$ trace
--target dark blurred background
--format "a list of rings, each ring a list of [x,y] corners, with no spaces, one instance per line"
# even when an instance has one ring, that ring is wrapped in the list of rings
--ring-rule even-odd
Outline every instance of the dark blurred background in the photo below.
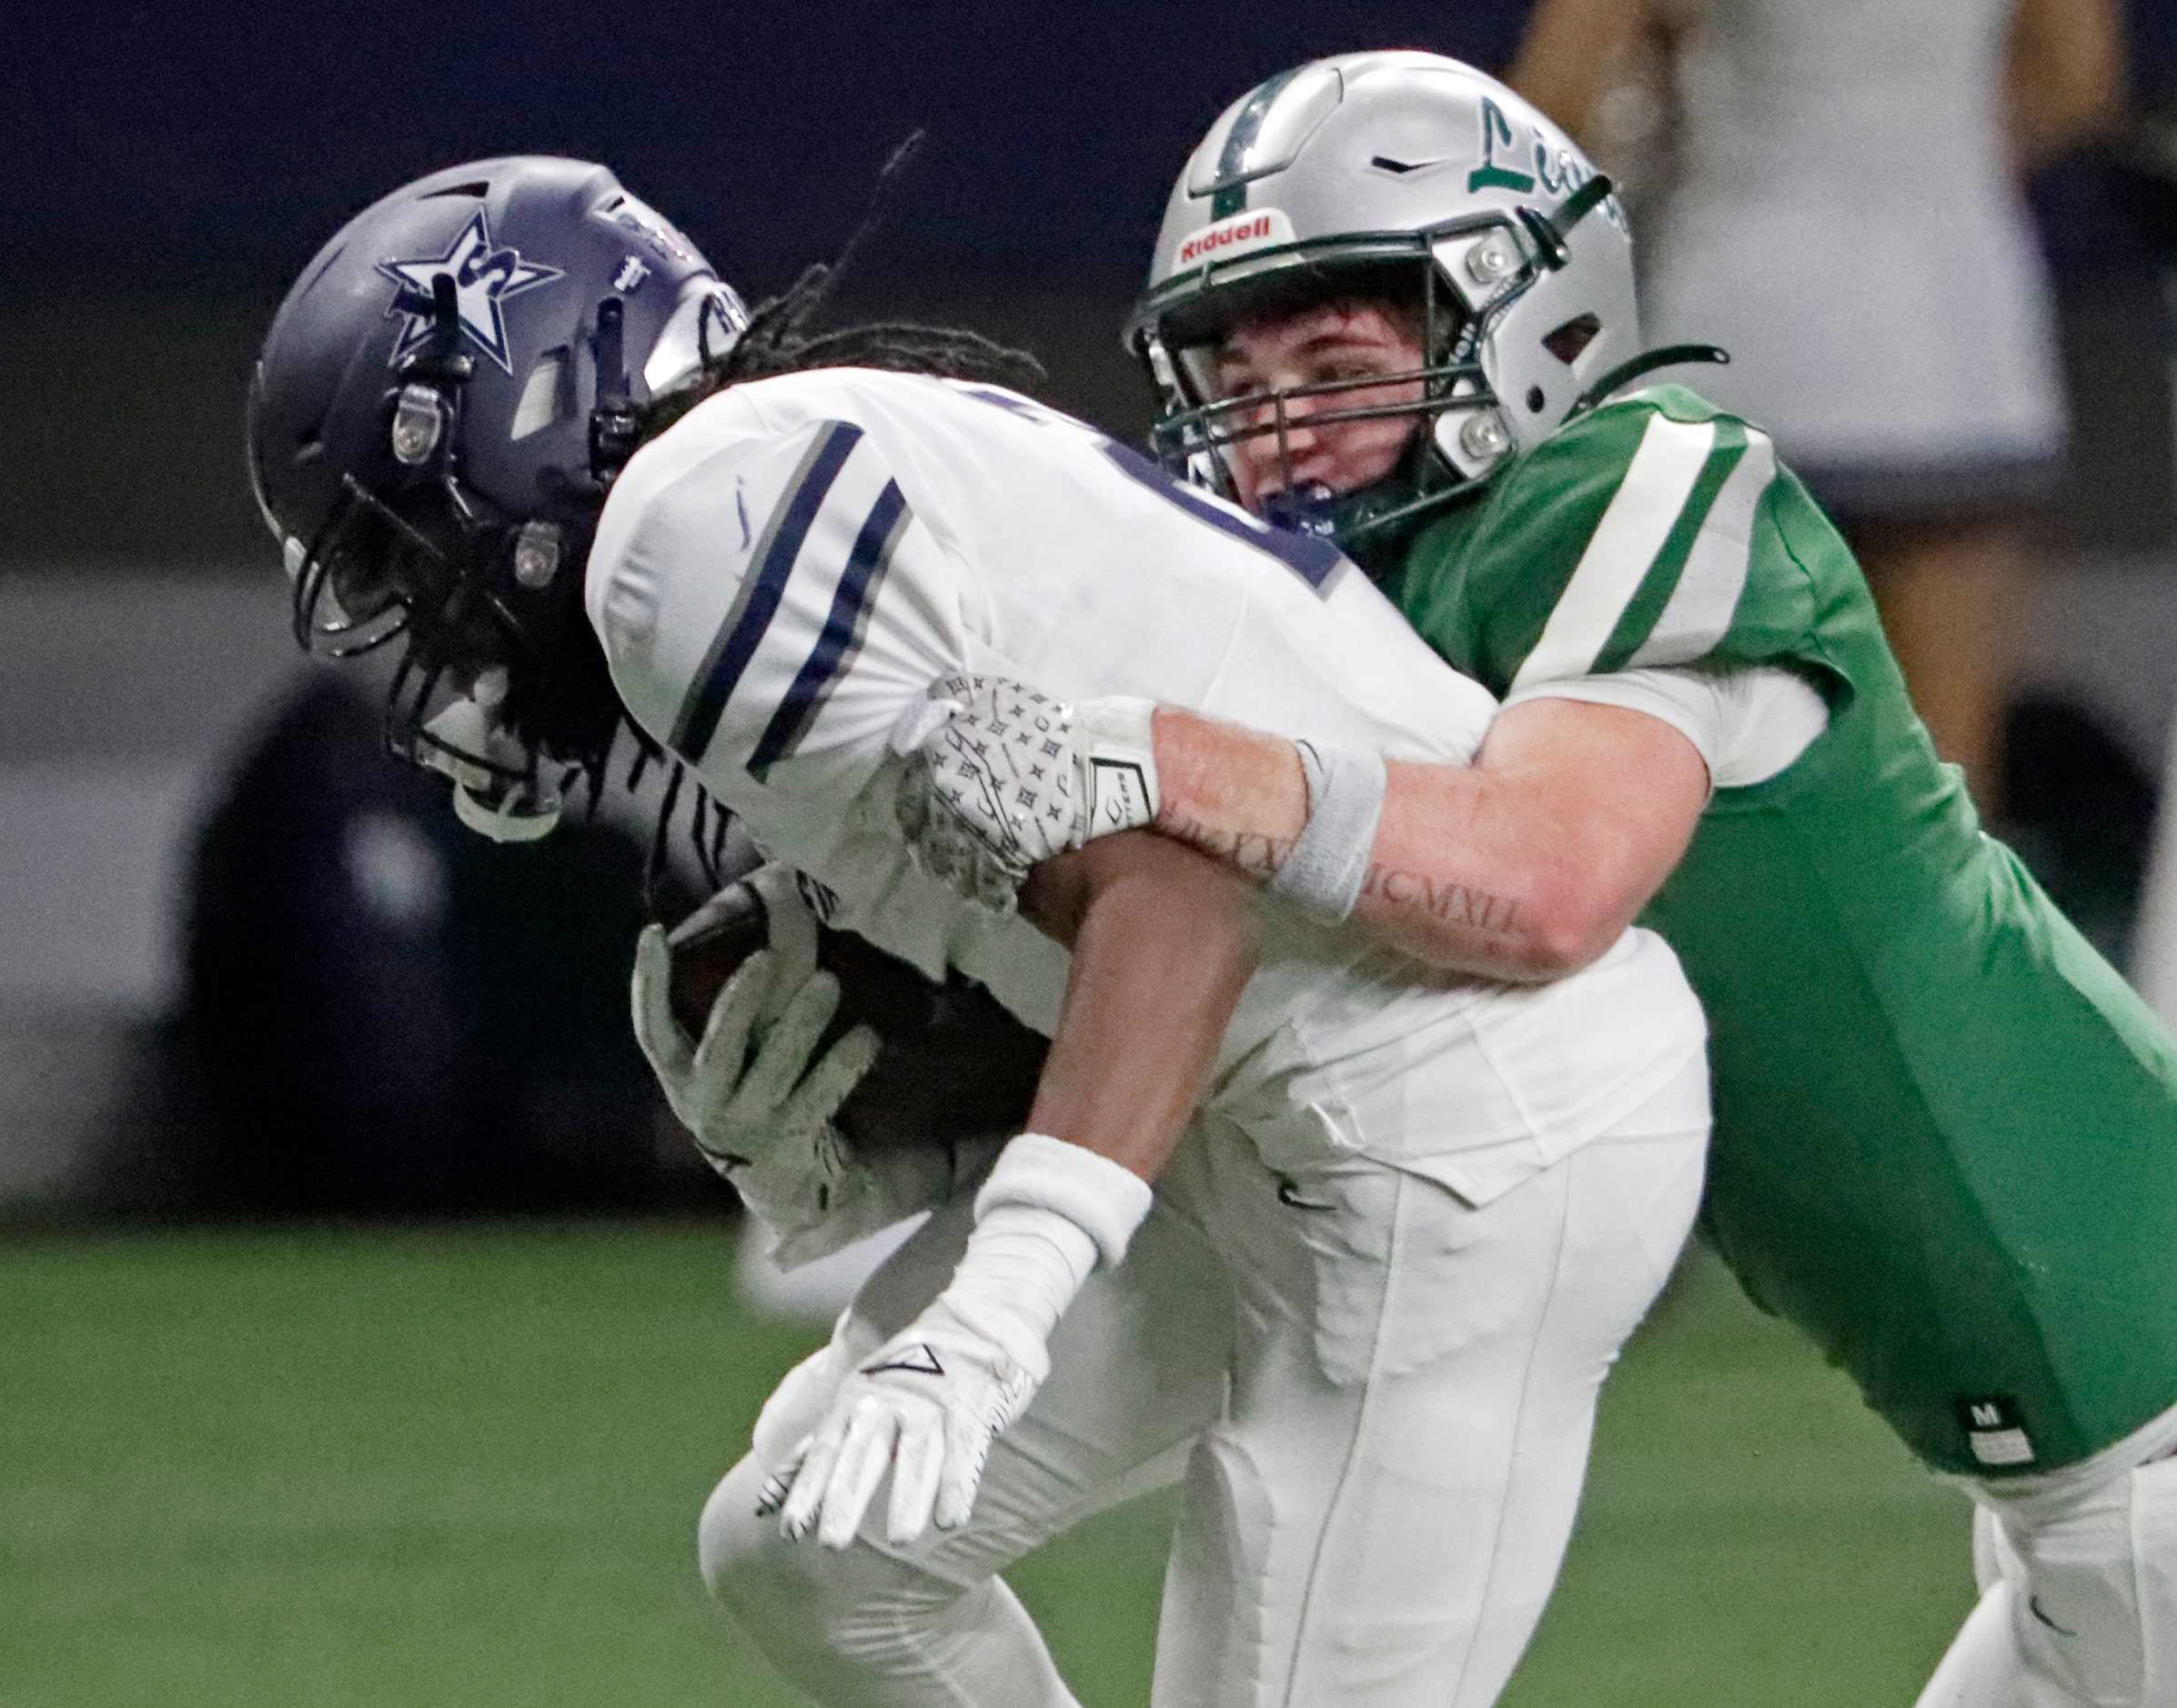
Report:
[[[1220,108],[1265,75],[1321,54],[1375,46],[1426,46],[1502,71],[1515,60],[1530,7],[1521,0],[1381,4],[735,6],[660,0],[641,8],[200,5],[16,9],[0,55],[0,1208],[644,1202],[680,1190],[639,1058],[618,1034],[641,813],[621,812],[586,839],[493,863],[452,833],[429,792],[379,768],[368,708],[291,653],[277,557],[251,510],[239,453],[243,395],[256,345],[288,281],[344,219],[404,180],[458,159],[519,151],[596,156],[685,228],[747,296],[761,297],[843,243],[890,149],[920,126],[930,146],[841,307],[963,321],[1036,350],[1053,401],[1128,435],[1146,426],[1149,395],[1116,342],[1174,175]],[[2035,201],[2056,273],[2075,441],[2014,696],[2014,808],[2025,839],[2113,950],[2124,948],[2177,687],[2168,665],[2177,438],[2171,431],[2170,219],[2162,113],[2177,104],[2166,6],[2134,0],[2127,128],[2041,176]],[[370,1131],[390,1134],[385,1179],[359,1179]]]
[[[265,557],[240,480],[237,423],[247,366],[273,306],[315,250],[342,222],[393,186],[444,164],[495,154],[540,151],[602,160],[683,227],[746,295],[771,291],[843,242],[889,150],[918,126],[931,136],[925,161],[863,279],[862,297],[977,318],[1043,349],[1059,400],[1121,426],[1145,422],[1145,401],[1116,337],[1177,166],[1222,106],[1263,76],[1296,61],[1356,46],[1422,45],[1499,66],[1510,57],[1526,7],[1513,0],[1466,5],[1002,5],[831,4],[769,7],[662,0],[639,8],[261,5],[213,0],[192,7],[26,8],[11,19],[0,85],[0,286],[8,303],[0,442],[9,476],[0,507],[0,553],[52,563],[221,562]]]

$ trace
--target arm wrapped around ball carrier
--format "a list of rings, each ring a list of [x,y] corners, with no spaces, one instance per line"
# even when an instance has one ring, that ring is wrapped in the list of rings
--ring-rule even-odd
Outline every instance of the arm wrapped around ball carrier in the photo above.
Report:
[[[669,936],[654,927],[639,942],[631,997],[635,1031],[675,1113],[771,1237],[773,1260],[791,1269],[948,1198],[1024,1120],[1047,1046],[979,987],[957,977],[940,985],[861,939],[821,924],[790,869],[773,864],[727,888]]]
[[[1154,702],[1130,698],[1104,698],[1075,706],[1002,678],[965,676],[940,679],[895,725],[890,743],[908,762],[896,801],[899,821],[920,864],[960,894],[997,912],[1012,911],[1019,887],[1036,865],[1097,838],[1155,824],[1159,806],[1152,721]]]
[[[1011,909],[1022,881],[1042,861],[1122,830],[1159,827],[1164,798],[1156,762],[1154,704],[1144,699],[1113,696],[1072,704],[1000,677],[957,677],[942,680],[894,728],[892,744],[907,760],[897,799],[897,817],[920,865],[964,897],[1000,912]],[[1386,766],[1373,751],[1303,741],[1290,744],[1305,785],[1304,826],[1269,877],[1269,889],[1314,919],[1335,924],[1350,915],[1361,893],[1386,796]]]
[[[1139,767],[1156,829],[1252,875],[1307,916],[1333,924],[1349,919],[1426,965],[1521,982],[1561,978],[1589,964],[1621,937],[1683,856],[1714,786],[1729,786],[1708,769],[1739,711],[1722,678],[1694,669],[1613,673],[1609,697],[1542,686],[1503,708],[1471,763],[1387,761],[1371,751],[1255,731],[1170,706],[1142,713],[1139,700],[1094,700],[1069,707],[1001,678],[954,678],[932,688],[931,707],[902,719],[892,740],[906,756],[897,814],[923,868],[972,899],[1005,906],[1025,840],[1018,792],[1006,787],[1012,759],[993,734],[1022,722],[1015,707],[1036,707],[1053,773],[1075,776],[1115,708],[1128,728],[1150,731]],[[1102,820],[1075,815],[1069,836],[1105,835]]]

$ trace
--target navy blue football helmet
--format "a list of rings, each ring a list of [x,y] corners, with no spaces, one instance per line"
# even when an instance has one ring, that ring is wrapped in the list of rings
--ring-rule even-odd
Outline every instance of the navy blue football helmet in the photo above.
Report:
[[[463,820],[502,839],[541,835],[557,818],[562,788],[579,772],[597,781],[622,716],[582,607],[581,573],[603,497],[635,446],[643,408],[722,359],[748,325],[742,301],[677,228],[630,195],[603,166],[546,156],[515,156],[450,167],[394,192],[350,221],[313,260],[278,309],[254,372],[247,441],[255,497],[286,558],[297,641],[311,650],[344,658],[400,639],[407,645],[388,706],[388,744],[399,755],[451,777]]]

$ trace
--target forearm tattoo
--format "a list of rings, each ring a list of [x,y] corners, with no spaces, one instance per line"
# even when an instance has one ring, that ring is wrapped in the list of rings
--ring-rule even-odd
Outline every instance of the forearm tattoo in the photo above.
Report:
[[[1362,896],[1430,916],[1444,924],[1472,930],[1492,938],[1512,938],[1519,933],[1526,922],[1518,901],[1422,874],[1371,864],[1363,886]],[[1167,813],[1160,819],[1158,829],[1251,876],[1265,879],[1274,876],[1292,852],[1294,839],[1217,828],[1198,820]]]
[[[1295,839],[1225,829],[1167,812],[1160,816],[1157,829],[1251,876],[1266,879],[1275,874],[1291,853]]]
[[[1439,881],[1425,874],[1392,869],[1372,864],[1363,885],[1363,897],[1377,897],[1394,906],[1416,909],[1450,925],[1470,929],[1490,937],[1517,936],[1524,922],[1518,902],[1509,898],[1491,895],[1457,883]]]

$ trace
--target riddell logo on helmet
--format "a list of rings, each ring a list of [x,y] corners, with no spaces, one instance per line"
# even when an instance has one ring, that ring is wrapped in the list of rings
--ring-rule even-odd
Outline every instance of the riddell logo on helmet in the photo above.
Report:
[[[1273,244],[1289,243],[1295,239],[1290,219],[1283,210],[1273,208],[1241,213],[1213,224],[1186,239],[1180,246],[1174,264],[1180,270]]]

